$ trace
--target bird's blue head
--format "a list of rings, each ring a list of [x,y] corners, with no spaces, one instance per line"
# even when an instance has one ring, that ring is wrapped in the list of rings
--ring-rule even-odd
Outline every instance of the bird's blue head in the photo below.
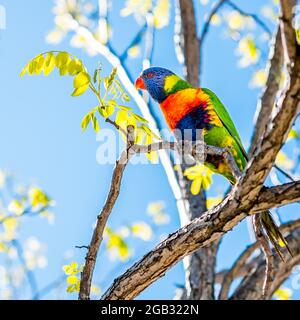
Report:
[[[135,85],[137,89],[142,89],[147,90],[153,99],[159,103],[163,102],[168,95],[168,90],[166,90],[166,79],[171,76],[179,78],[171,71],[167,69],[160,67],[152,67],[143,71],[139,78],[136,79]]]

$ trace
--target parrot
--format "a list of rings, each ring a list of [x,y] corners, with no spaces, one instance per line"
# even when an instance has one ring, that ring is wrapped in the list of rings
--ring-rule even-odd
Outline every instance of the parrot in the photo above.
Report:
[[[171,131],[180,131],[184,137],[184,130],[189,129],[192,133],[190,139],[195,142],[200,129],[204,142],[208,145],[220,148],[229,148],[238,168],[242,172],[247,165],[248,157],[236,128],[227,110],[215,93],[206,88],[195,88],[189,83],[171,71],[161,67],[150,67],[142,72],[135,82],[135,88],[142,90],[146,90],[155,101],[159,104],[166,121]],[[282,260],[283,258],[280,248],[285,246],[291,255],[291,253],[286,240],[280,231],[273,218],[269,210],[261,213],[261,221],[264,229],[270,241]],[[215,155],[207,155],[204,165],[214,172],[223,176],[233,185],[237,182],[232,172],[230,167],[224,157]]]

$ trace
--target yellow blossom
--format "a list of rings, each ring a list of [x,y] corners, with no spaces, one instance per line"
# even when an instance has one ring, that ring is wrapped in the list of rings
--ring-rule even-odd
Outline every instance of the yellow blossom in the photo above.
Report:
[[[238,46],[236,53],[241,57],[238,63],[240,67],[246,67],[257,62],[260,56],[260,52],[256,45],[252,36],[248,35],[240,40]]]
[[[136,46],[131,46],[133,47],[129,48],[127,52],[129,57],[133,58],[137,57],[140,53],[140,47],[138,45],[134,45]]]
[[[8,207],[8,211],[17,215],[22,215],[24,212],[24,207],[23,203],[19,200],[13,200],[9,203]]]
[[[267,73],[265,69],[258,69],[253,75],[250,83],[251,87],[264,87],[266,83],[267,79]]]
[[[157,3],[157,4],[153,10],[154,18],[154,26],[159,29],[160,29],[168,25],[169,24],[170,16],[170,5],[169,0],[158,0]]]
[[[278,300],[290,300],[292,295],[292,290],[288,288],[280,288],[275,291],[273,296]]]
[[[152,235],[152,230],[150,226],[144,222],[137,222],[131,226],[131,231],[133,235],[140,238],[145,241],[149,241],[151,239]]]
[[[200,192],[201,186],[205,189],[209,188],[212,182],[212,178],[213,172],[208,168],[202,164],[198,164],[185,170],[184,174],[188,179],[192,181],[191,188],[191,194],[196,195]]]
[[[292,160],[288,158],[288,157],[283,151],[279,151],[279,153],[277,155],[275,162],[275,164],[282,168],[287,169],[292,169],[294,164]]]

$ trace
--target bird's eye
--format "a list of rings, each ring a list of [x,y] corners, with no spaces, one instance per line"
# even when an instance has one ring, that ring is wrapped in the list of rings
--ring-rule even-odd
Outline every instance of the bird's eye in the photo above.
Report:
[[[144,77],[149,78],[153,78],[154,77],[154,73],[150,73],[152,72],[145,74]]]

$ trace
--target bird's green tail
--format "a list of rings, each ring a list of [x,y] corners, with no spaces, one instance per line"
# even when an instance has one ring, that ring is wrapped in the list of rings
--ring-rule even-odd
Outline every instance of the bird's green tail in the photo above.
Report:
[[[269,239],[282,260],[284,261],[283,255],[281,251],[280,252],[280,248],[285,247],[287,247],[286,248],[292,257],[293,256],[291,251],[288,245],[287,241],[284,237],[273,219],[272,215],[271,215],[270,211],[265,211],[261,213],[261,220],[266,233]]]

